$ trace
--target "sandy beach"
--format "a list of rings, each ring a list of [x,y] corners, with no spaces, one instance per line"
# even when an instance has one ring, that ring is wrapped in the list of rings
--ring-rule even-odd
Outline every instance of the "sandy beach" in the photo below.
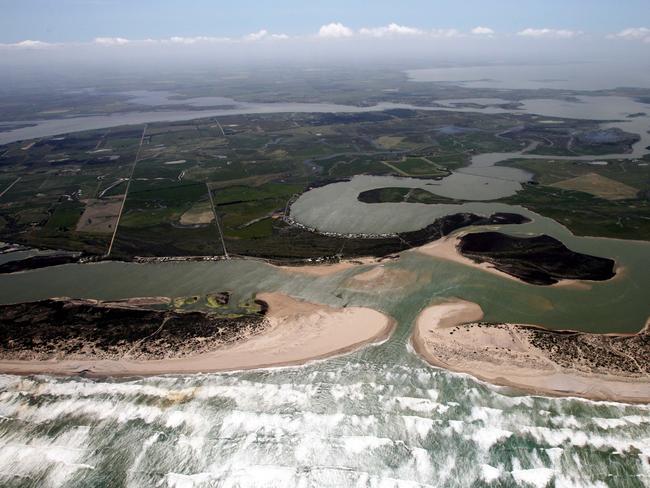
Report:
[[[553,359],[553,354],[530,343],[530,326],[511,324],[485,325],[478,323],[484,315],[479,305],[461,299],[431,306],[422,311],[417,319],[410,342],[416,352],[430,364],[456,372],[466,373],[492,384],[512,387],[536,394],[583,397],[588,399],[643,403],[650,402],[650,376],[640,369],[636,374],[600,368],[590,370],[579,357],[572,358],[574,363],[568,366]],[[585,333],[580,335],[589,339],[598,335]],[[625,337],[609,335],[610,338]]]
[[[357,350],[368,344],[380,342],[389,337],[395,325],[394,319],[370,308],[352,307],[339,309],[323,305],[303,301],[278,293],[261,293],[256,297],[268,303],[269,309],[267,314],[268,326],[260,333],[210,352],[185,358],[141,361],[129,360],[72,360],[20,361],[0,360],[0,372],[8,374],[46,374],[69,375],[85,374],[91,376],[132,376],[170,374],[203,373],[298,365],[314,360],[330,357]]]
[[[435,258],[451,261],[485,271],[501,277],[516,281],[523,284],[527,284],[522,280],[497,269],[488,263],[477,263],[470,259],[464,256],[458,251],[457,247],[460,237],[464,234],[460,233],[439,239],[423,246],[413,249],[413,251]]]
[[[500,277],[515,281],[521,284],[532,286],[539,286],[527,283],[521,279],[503,272],[486,262],[478,263],[462,255],[457,248],[459,240],[463,233],[459,233],[454,235],[448,236],[412,250],[413,252],[417,252],[435,258],[451,261],[478,269]],[[573,288],[584,290],[588,290],[592,288],[591,282],[586,280],[563,279],[554,284],[544,286]],[[616,275],[613,279],[618,276],[620,268],[618,266],[615,271]]]
[[[415,272],[416,271],[402,269],[393,266],[389,267],[379,264],[367,270],[352,276],[343,283],[344,287],[358,292],[373,293],[389,291],[393,292],[401,289],[423,286],[431,280],[432,276],[431,272],[427,271]]]

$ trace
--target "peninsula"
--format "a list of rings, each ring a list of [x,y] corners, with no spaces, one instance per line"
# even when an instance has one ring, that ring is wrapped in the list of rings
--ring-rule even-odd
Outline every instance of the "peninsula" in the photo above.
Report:
[[[493,384],[512,387],[543,395],[575,396],[598,400],[646,403],[650,401],[650,367],[645,359],[650,355],[650,337],[647,324],[638,334],[621,335],[609,334],[594,334],[567,330],[557,331],[531,325],[481,322],[484,313],[478,304],[462,300],[455,300],[430,306],[419,314],[410,341],[417,353],[430,364],[456,372],[465,373]]]
[[[388,338],[394,326],[394,320],[377,311],[362,307],[335,308],[299,300],[277,293],[263,293],[256,296],[257,311],[238,314],[169,309],[169,305],[180,304],[167,297],[146,297],[117,302],[60,298],[0,307],[0,372],[14,374],[45,374],[107,376],[133,376],[227,371],[295,365],[352,351]],[[223,304],[225,294],[213,294],[209,301],[217,306]]]

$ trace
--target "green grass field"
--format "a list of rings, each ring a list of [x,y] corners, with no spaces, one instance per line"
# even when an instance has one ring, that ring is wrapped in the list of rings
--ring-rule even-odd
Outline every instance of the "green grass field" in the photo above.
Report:
[[[524,123],[541,132],[533,119],[525,115],[390,110],[386,112],[350,114],[266,114],[219,117],[225,136],[214,119],[148,124],[117,234],[115,253],[122,256],[223,254],[221,240],[210,212],[208,186],[213,197],[224,237],[235,253],[310,256],[331,251],[330,247],[308,246],[309,234],[292,235],[279,218],[289,200],[311,185],[362,174],[410,176],[424,178],[441,177],[466,164],[474,153],[518,150],[528,142],[497,137],[497,133]],[[142,124],[14,143],[0,148],[0,191],[20,177],[20,181],[0,198],[0,239],[53,248],[105,252],[109,235],[74,230],[88,199],[95,199],[114,183],[121,182],[102,194],[101,201],[124,194],[142,135]],[[650,180],[647,168],[631,162],[611,162],[606,167],[579,163],[526,160],[507,163],[534,173],[540,186],[527,186],[524,191],[503,201],[520,204],[562,222],[577,233],[641,239],[648,239],[647,211]],[[372,201],[394,201],[433,204],[454,202],[423,190],[384,188],[363,197]],[[355,89],[344,95],[334,89],[332,100],[348,101],[362,93]],[[610,180],[638,190],[637,196],[623,200],[614,199],[631,195],[629,188],[617,187]],[[414,89],[411,102],[431,96]],[[570,181],[593,172],[609,180],[594,178]],[[594,122],[581,121],[580,130],[594,129]],[[600,195],[614,195],[610,200],[598,197],[599,185],[608,185]],[[317,97],[320,91],[308,89],[304,95]],[[452,133],[440,129],[451,126],[462,129]],[[551,187],[558,183],[574,190]],[[241,92],[242,100],[252,93]]]

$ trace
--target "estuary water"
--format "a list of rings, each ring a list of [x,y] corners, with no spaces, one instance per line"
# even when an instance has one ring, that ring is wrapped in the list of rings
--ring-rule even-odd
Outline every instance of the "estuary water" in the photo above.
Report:
[[[290,273],[253,260],[151,264],[108,263],[62,266],[0,276],[0,302],[8,303],[62,296],[115,299],[137,296],[181,296],[231,290],[235,301],[250,297],[259,291],[280,291],[299,298],[339,306],[371,306],[392,316],[399,324],[389,341],[352,354],[300,367],[249,372],[104,380],[0,375],[0,485],[4,487],[341,487],[641,487],[650,485],[650,406],[539,397],[483,384],[469,377],[430,367],[418,359],[407,345],[412,323],[421,309],[434,302],[457,296],[481,304],[489,321],[509,321],[598,332],[637,332],[650,314],[650,247],[649,243],[574,237],[565,227],[522,208],[478,201],[458,206],[403,204],[364,205],[355,199],[360,191],[381,186],[419,187],[451,197],[468,183],[362,176],[307,192],[291,208],[293,218],[320,229],[341,232],[394,232],[421,228],[445,213],[512,211],[530,216],[531,224],[492,228],[515,234],[548,233],[575,250],[615,258],[620,268],[616,279],[586,287],[541,287],[523,284],[471,268],[409,252],[385,267],[407,270],[412,279],[395,288],[354,289],[350,278],[368,267],[355,268],[336,275],[316,277]],[[515,191],[528,174],[496,174],[495,163],[518,154],[476,156],[468,170],[482,178],[471,185],[484,191],[476,200],[489,200]],[[89,129],[87,117],[83,121],[68,119],[70,130]],[[206,116],[203,111],[185,111],[182,120]],[[131,123],[103,117],[96,125]],[[5,141],[28,133],[0,133]],[[65,127],[41,128],[43,135]],[[487,106],[483,110],[503,110]]]
[[[593,63],[537,64],[465,66],[437,68],[413,69],[406,72],[410,79],[417,82],[434,82],[460,85],[471,88],[512,89],[528,89],[599,90],[605,90],[620,87],[641,87],[650,88],[650,65],[646,62],[635,60],[635,63],[621,63],[603,62]]]
[[[81,116],[54,119],[12,122],[8,122],[4,124],[31,124],[31,125],[10,130],[0,131],[0,144],[6,144],[12,142],[82,131],[93,130],[126,125],[133,125],[156,122],[164,122],[185,121],[203,118],[236,115],[276,113],[355,113],[381,111],[392,109],[406,109],[417,108],[411,105],[391,103],[382,103],[368,107],[363,107],[323,103],[291,103],[287,102],[269,103],[261,103],[241,102],[226,98],[220,99],[220,104],[228,107],[222,108],[187,110],[162,110],[140,111],[103,115]],[[185,105],[192,105],[196,99],[185,100]],[[145,99],[152,104],[156,97],[152,96]]]
[[[251,372],[106,380],[70,378],[0,376],[0,485],[8,487],[95,487],[100,486],[157,487],[419,487],[520,486],[643,487],[650,481],[650,407],[578,400],[537,397],[489,385],[424,364],[407,346],[412,322],[422,307],[456,295],[482,304],[488,320],[508,320],[593,330],[637,331],[650,313],[643,273],[631,267],[629,279],[593,285],[592,290],[528,286],[454,263],[408,253],[398,262],[385,265],[411,271],[413,280],[396,289],[354,290],[348,278],[367,269],[363,267],[321,278],[290,273],[257,261],[238,260],[204,263],[171,263],[148,265],[113,263],[63,266],[0,277],[3,302],[8,302],[64,295],[110,299],[141,295],[187,295],[230,288],[236,301],[260,290],[278,290],[304,299],[336,305],[363,305],[378,308],[398,320],[398,328],[388,341],[353,354],[300,367]],[[648,246],[636,245],[636,260],[648,256]]]

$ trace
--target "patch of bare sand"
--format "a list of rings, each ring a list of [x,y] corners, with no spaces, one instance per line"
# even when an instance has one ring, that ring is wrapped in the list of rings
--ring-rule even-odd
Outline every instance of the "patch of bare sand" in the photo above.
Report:
[[[127,360],[109,361],[103,360],[0,361],[0,372],[12,374],[50,374],[73,375],[82,373],[98,376],[129,376],[227,371],[296,365],[357,350],[368,344],[380,342],[388,338],[396,323],[388,316],[370,308],[352,307],[340,309],[299,300],[277,293],[261,293],[256,297],[268,303],[269,307],[267,317],[269,324],[265,330],[236,343],[224,346],[211,352],[187,358],[143,361]]]
[[[586,397],[591,399],[646,403],[650,401],[650,382],[647,377],[589,373],[562,366],[550,359],[545,352],[531,345],[526,336],[526,330],[521,326],[510,324],[486,325],[474,323],[482,319],[483,313],[479,305],[461,300],[457,300],[431,306],[421,312],[416,321],[411,340],[414,350],[429,363],[452,371],[466,373],[493,384],[513,387],[539,394]]]
[[[363,266],[377,263],[379,261],[376,258],[368,257],[351,260],[346,260],[331,264],[320,264],[296,266],[273,266],[286,272],[302,274],[313,276],[326,276],[342,272],[359,266]]]
[[[609,200],[616,200],[634,198],[637,196],[639,190],[616,180],[602,176],[596,173],[589,173],[554,183],[549,186],[570,190],[575,190],[591,194]]]
[[[530,284],[522,280],[498,269],[486,262],[478,263],[462,255],[458,250],[459,239],[465,234],[462,232],[454,235],[445,237],[414,249],[413,251],[435,258],[451,261],[485,271],[495,275],[515,281],[519,283],[528,285]],[[571,288],[581,290],[588,290],[592,289],[592,283],[584,280],[562,279],[549,287],[554,287]],[[615,276],[609,280],[616,279],[623,268],[616,264],[614,270]]]
[[[423,284],[431,279],[431,273],[425,273],[419,274],[415,271],[390,267],[388,268],[383,265],[378,265],[369,270],[355,275],[346,280],[343,285],[344,287],[364,292],[374,292],[378,290],[389,290],[405,288],[417,284]]]
[[[181,225],[187,225],[210,224],[214,219],[214,213],[209,202],[206,201],[198,203],[182,214],[179,220]]]
[[[118,195],[102,199],[92,199],[82,200],[85,205],[84,211],[77,223],[76,230],[82,232],[88,232],[102,234],[112,234],[122,203],[123,195]]]
[[[391,149],[396,147],[400,145],[404,139],[404,137],[392,136],[382,136],[374,140],[376,144],[385,149]]]
[[[488,263],[477,263],[461,254],[457,248],[460,237],[464,234],[460,233],[455,235],[442,238],[414,249],[414,251],[435,258],[454,262],[482,270],[504,278],[516,281],[523,284],[527,284],[522,280],[510,275],[495,268]]]

